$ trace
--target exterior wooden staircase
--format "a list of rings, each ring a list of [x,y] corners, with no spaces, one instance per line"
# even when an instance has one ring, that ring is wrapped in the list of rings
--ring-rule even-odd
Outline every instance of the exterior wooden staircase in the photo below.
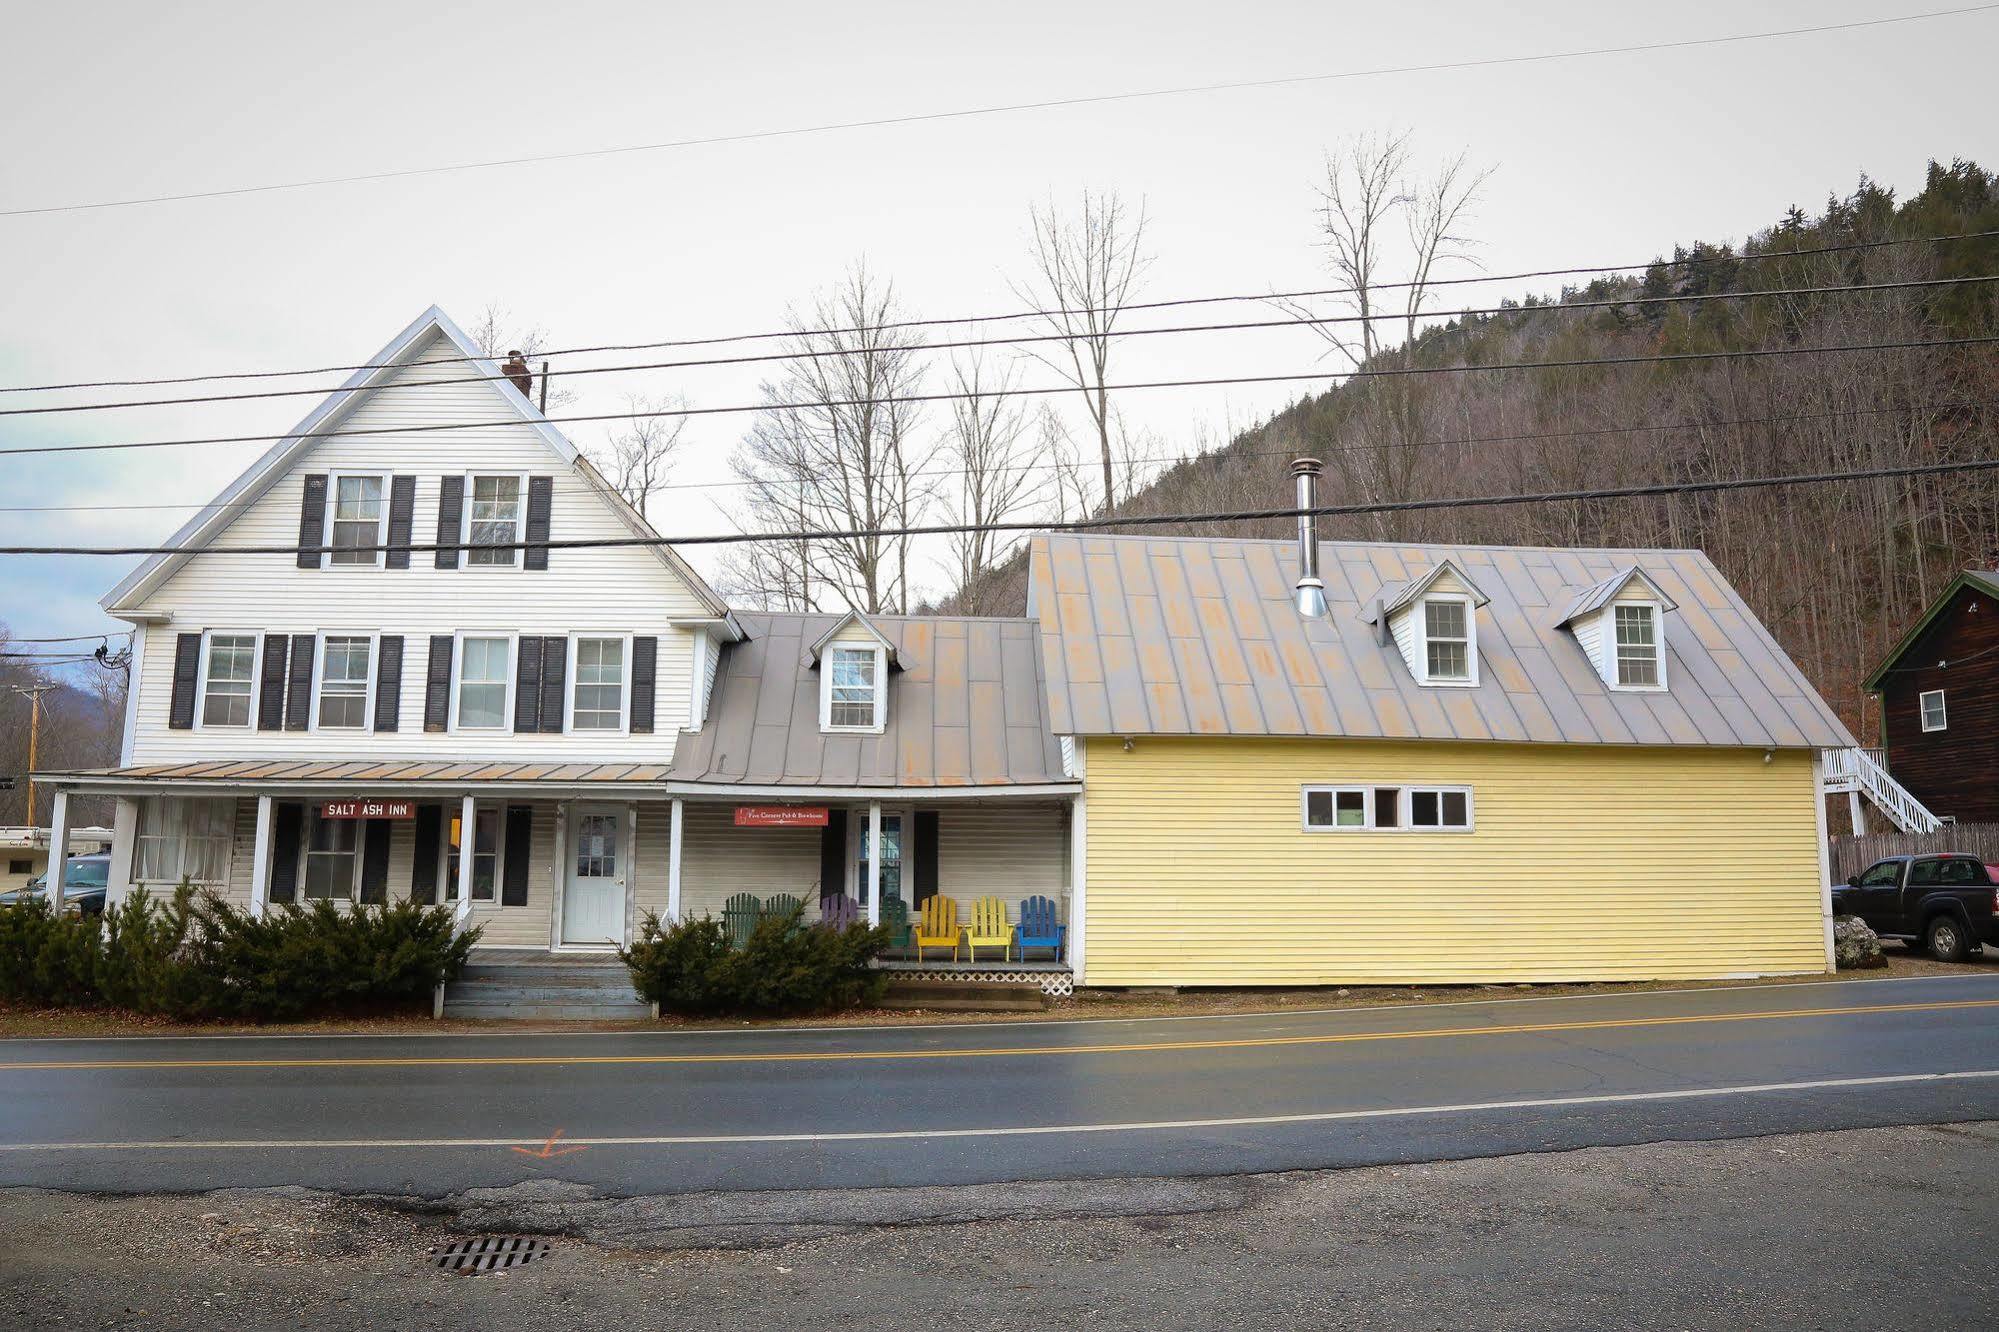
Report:
[[[652,1008],[634,995],[628,970],[614,959],[539,959],[517,962],[472,961],[459,978],[444,989],[442,1016],[454,1018],[568,1020],[649,1019]]]
[[[1931,833],[1942,827],[1942,821],[1890,775],[1885,765],[1885,751],[1877,749],[1840,748],[1821,750],[1822,787],[1825,794],[1847,793],[1852,804],[1856,833],[1865,831],[1859,800],[1863,795],[1901,831],[1907,833]]]

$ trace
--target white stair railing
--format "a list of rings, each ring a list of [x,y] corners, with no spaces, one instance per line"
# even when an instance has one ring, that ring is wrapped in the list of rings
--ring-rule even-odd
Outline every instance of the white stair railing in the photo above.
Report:
[[[1884,751],[1853,748],[1821,750],[1823,790],[1828,793],[1859,791],[1903,832],[1930,833],[1942,827],[1942,821],[1890,775],[1882,761]]]

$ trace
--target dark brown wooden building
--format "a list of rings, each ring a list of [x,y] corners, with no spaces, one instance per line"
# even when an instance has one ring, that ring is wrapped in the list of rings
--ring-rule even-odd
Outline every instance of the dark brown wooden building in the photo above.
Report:
[[[1999,822],[1999,571],[1970,570],[1958,575],[1866,680],[1865,688],[1880,697],[1883,739],[1890,774],[1935,814],[1961,822]]]

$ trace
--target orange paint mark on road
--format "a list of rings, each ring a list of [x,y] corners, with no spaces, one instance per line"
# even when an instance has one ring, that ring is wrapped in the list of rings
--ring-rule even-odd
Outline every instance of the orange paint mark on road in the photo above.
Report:
[[[582,1144],[558,1146],[558,1142],[562,1137],[565,1130],[558,1128],[537,1150],[521,1146],[512,1146],[511,1151],[537,1159],[547,1160],[574,1153],[588,1150],[588,1146]]]

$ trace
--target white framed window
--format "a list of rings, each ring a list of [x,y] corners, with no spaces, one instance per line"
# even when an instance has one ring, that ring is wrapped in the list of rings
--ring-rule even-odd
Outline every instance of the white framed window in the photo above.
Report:
[[[372,635],[320,635],[318,641],[312,725],[317,730],[365,730],[371,723],[374,663],[374,639]]]
[[[133,883],[176,887],[184,878],[197,886],[222,886],[228,882],[235,817],[235,801],[227,799],[190,799],[174,797],[146,797],[140,801],[132,871]]]
[[[1378,783],[1341,785],[1305,786],[1301,793],[1301,823],[1307,832],[1387,831],[1400,832],[1469,832],[1474,828],[1472,787]]]
[[[246,632],[209,631],[205,636],[201,666],[199,724],[202,728],[248,728],[253,722],[257,674],[260,662],[260,635]]]
[[[496,806],[475,807],[472,844],[472,876],[471,899],[475,902],[496,900],[503,835],[502,809]],[[446,901],[457,901],[459,886],[459,869],[464,839],[462,807],[449,811],[440,868]]]
[[[1612,684],[1617,689],[1660,689],[1664,687],[1664,666],[1659,604],[1650,602],[1617,602],[1610,607],[1611,620]]]
[[[571,682],[568,730],[619,733],[626,727],[625,699],[630,655],[629,638],[622,636],[576,636],[570,640],[569,678]]]
[[[452,730],[506,730],[511,724],[514,680],[513,667],[514,638],[510,635],[460,634],[454,657],[457,677],[452,688]]]
[[[390,474],[336,472],[329,475],[325,544],[332,548],[327,559],[331,566],[381,567],[386,543]]]
[[[302,895],[307,900],[353,901],[357,899],[360,865],[361,819],[325,819],[315,811],[308,811],[303,850]]]
[[[1947,730],[1947,712],[1944,689],[1922,691],[1919,697],[1921,729],[1924,733]]]
[[[522,549],[503,547],[523,540],[527,479],[522,474],[471,474],[466,477],[463,536],[467,567],[519,568]]]
[[[1476,683],[1475,612],[1469,597],[1453,595],[1435,595],[1424,598],[1418,608],[1422,638],[1423,683],[1431,684],[1471,685]]]
[[[885,726],[886,654],[878,644],[833,644],[825,650],[822,660],[821,719],[822,731],[881,732]]]

